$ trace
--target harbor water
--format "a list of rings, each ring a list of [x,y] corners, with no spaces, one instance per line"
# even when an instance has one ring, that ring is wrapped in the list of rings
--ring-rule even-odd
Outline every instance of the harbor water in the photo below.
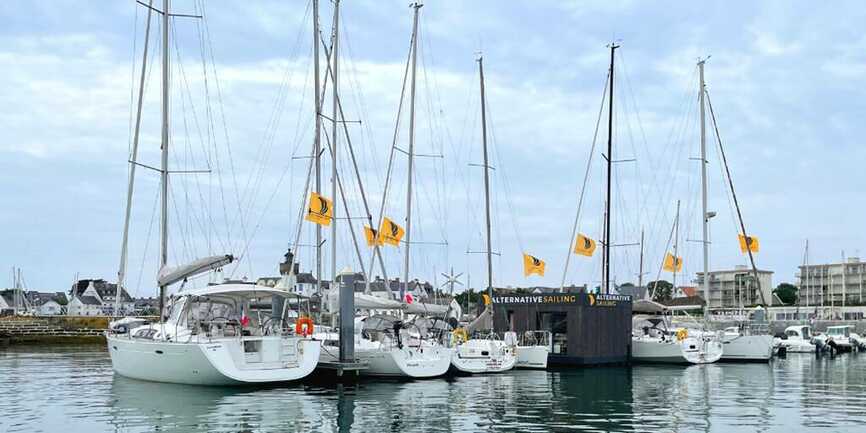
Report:
[[[793,354],[768,364],[715,364],[684,367],[652,366],[585,368],[550,371],[514,371],[503,374],[403,382],[371,380],[348,386],[302,384],[260,388],[213,388],[140,382],[113,375],[107,351],[101,346],[11,346],[0,351],[0,432],[298,432],[405,432],[548,431],[771,432],[814,431],[866,431],[866,353],[817,358],[813,355]]]

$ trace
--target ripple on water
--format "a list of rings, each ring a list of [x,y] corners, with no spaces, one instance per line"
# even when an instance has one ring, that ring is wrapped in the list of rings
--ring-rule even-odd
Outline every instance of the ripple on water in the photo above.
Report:
[[[252,431],[324,432],[353,431],[369,432],[576,431],[761,431],[789,433],[806,427],[815,431],[842,431],[866,428],[866,355],[844,355],[832,360],[794,354],[770,364],[719,364],[687,367],[639,366],[632,368],[588,368],[551,371],[515,371],[504,374],[407,382],[391,381],[365,381],[353,386],[339,387],[296,385],[262,388],[220,388],[149,383],[113,376],[108,355],[102,346],[48,347],[19,346],[0,351],[0,395],[13,397],[0,399],[0,432],[117,431],[129,432]]]

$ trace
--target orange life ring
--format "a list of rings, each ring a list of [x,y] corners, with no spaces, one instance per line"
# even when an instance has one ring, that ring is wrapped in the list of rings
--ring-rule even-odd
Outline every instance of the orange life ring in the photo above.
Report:
[[[314,328],[314,323],[311,317],[305,316],[300,318],[296,321],[295,328],[295,333],[299,335],[306,336],[312,335]]]

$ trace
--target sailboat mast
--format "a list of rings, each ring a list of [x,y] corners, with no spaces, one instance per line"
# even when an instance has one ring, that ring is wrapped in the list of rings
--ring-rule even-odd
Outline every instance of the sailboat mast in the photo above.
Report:
[[[314,139],[314,148],[315,192],[318,194],[321,190],[321,144],[320,140],[321,130],[321,119],[322,103],[320,93],[320,87],[319,42],[319,0],[313,0],[313,18],[314,82],[315,126]],[[322,268],[322,253],[321,249],[322,241],[322,232],[321,225],[316,224],[316,293],[321,293]]]
[[[337,124],[340,118],[338,115],[338,56],[339,34],[339,12],[340,0],[334,0],[333,35],[333,44],[331,57],[333,58],[332,73],[333,82],[332,91],[333,98],[332,123],[332,138],[331,142],[332,160],[331,196],[335,204],[337,199],[337,181],[338,131]],[[337,255],[337,206],[334,206],[330,230],[331,232],[331,274],[332,282],[336,285],[337,269],[336,259]]]
[[[115,315],[119,315],[121,303],[121,296],[123,292],[123,287],[125,283],[128,249],[128,238],[131,215],[132,201],[137,163],[137,156],[140,133],[141,118],[143,103],[143,94],[145,85],[146,69],[149,46],[149,39],[151,20],[153,10],[152,7],[153,0],[150,0],[148,7],[148,12],[145,31],[142,61],[138,95],[138,100],[132,147],[130,157],[130,167],[127,192],[127,198],[122,239],[120,263],[118,273],[118,278],[115,299],[115,306],[114,311]]]
[[[641,232],[640,251],[639,265],[638,284],[638,291],[643,285],[643,277],[644,271],[643,273],[644,255],[644,231],[642,228]]]
[[[167,265],[168,249],[168,158],[169,136],[169,45],[170,0],[164,0],[162,27],[162,127],[161,150],[161,169],[160,173],[161,181],[160,244],[160,271]],[[160,297],[159,301],[160,313],[160,322],[163,323],[166,286],[160,285]]]
[[[417,55],[418,25],[419,12],[423,4],[416,2],[411,5],[414,9],[412,37],[412,51],[411,64],[412,76],[410,84],[410,101],[409,130],[407,188],[406,215],[406,228],[405,232],[406,242],[404,265],[404,283],[401,287],[400,298],[402,303],[405,299],[405,294],[409,289],[410,252],[411,240],[411,223],[412,201],[413,171],[415,130],[415,107],[416,85]]]
[[[609,106],[608,131],[608,140],[606,160],[607,164],[606,196],[605,201],[603,257],[603,287],[604,293],[609,293],[610,267],[610,235],[611,227],[610,223],[611,211],[611,194],[612,172],[612,148],[613,126],[613,118],[614,110],[613,106],[614,90],[614,71],[615,49],[620,47],[613,42],[610,46],[609,95],[608,108]]]
[[[492,252],[491,227],[490,200],[488,151],[487,144],[486,107],[485,91],[483,69],[483,57],[479,56],[478,61],[480,82],[481,116],[482,135],[483,157],[484,186],[485,190],[486,237],[486,247],[487,269],[488,284],[487,288],[488,294],[492,301],[493,293]]]
[[[702,204],[702,242],[703,274],[702,287],[705,300],[704,311],[704,319],[709,317],[710,298],[709,295],[709,251],[708,228],[709,217],[708,210],[707,173],[706,138],[705,113],[705,103],[704,99],[705,91],[704,70],[705,60],[700,60],[698,64],[700,80],[699,85],[700,115],[700,138],[701,156],[700,160],[701,166]]]
[[[673,259],[672,296],[675,296],[676,292],[676,281],[677,271],[680,262],[678,254],[679,231],[680,209],[680,202],[678,199],[677,206],[676,215],[674,225],[674,230]]]

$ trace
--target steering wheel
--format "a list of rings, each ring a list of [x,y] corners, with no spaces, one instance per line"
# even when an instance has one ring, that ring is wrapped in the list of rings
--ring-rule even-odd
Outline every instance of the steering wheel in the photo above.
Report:
[[[284,320],[281,318],[275,318],[269,315],[261,324],[262,331],[262,335],[271,335],[275,329],[273,325],[277,325],[277,329],[281,331],[284,329]]]

